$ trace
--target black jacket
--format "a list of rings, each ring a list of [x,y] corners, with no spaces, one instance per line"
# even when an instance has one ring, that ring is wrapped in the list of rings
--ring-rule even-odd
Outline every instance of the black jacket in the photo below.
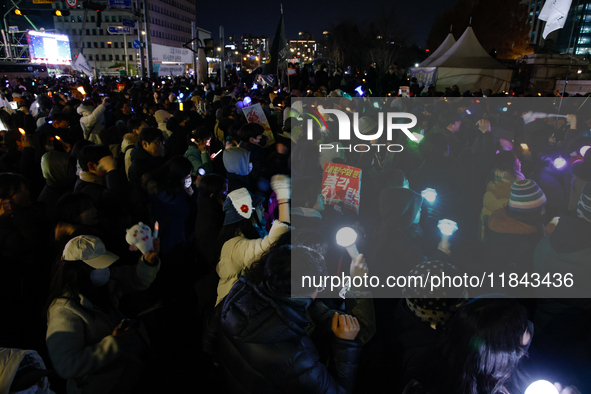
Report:
[[[298,300],[272,296],[264,285],[254,285],[242,276],[225,299],[221,317],[221,333],[218,353],[228,375],[232,392],[253,393],[344,393],[352,391],[357,369],[357,365],[361,350],[361,344],[356,341],[348,341],[334,337],[329,371],[320,361],[318,351],[306,333],[306,328],[311,322],[306,316],[306,309],[313,299]]]

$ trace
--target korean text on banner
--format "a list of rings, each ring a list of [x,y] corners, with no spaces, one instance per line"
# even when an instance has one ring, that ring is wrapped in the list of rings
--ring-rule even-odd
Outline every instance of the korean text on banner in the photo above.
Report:
[[[267,138],[267,146],[273,144],[275,141],[271,128],[264,112],[260,104],[258,103],[247,107],[245,107],[242,109],[248,123],[256,123],[260,125],[264,128],[264,134]]]
[[[330,163],[325,163],[323,172],[322,187],[322,194],[325,200],[325,204],[343,206],[356,212],[359,213],[360,193],[362,170],[359,168],[340,164]]]

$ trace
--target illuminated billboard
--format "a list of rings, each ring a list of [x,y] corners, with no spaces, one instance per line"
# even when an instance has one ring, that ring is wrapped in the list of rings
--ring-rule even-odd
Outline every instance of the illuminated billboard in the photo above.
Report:
[[[67,65],[71,65],[71,55],[69,39],[68,35],[57,34],[35,31],[29,31],[27,34],[31,63],[56,64]]]

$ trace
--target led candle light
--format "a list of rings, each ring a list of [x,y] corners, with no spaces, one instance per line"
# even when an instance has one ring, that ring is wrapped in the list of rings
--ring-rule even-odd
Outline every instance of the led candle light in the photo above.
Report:
[[[559,170],[566,166],[567,163],[565,159],[561,157],[557,157],[553,162],[554,167]]]
[[[18,129],[20,133],[24,136],[26,133],[24,129],[20,128]]]
[[[357,233],[352,228],[348,227],[344,227],[339,230],[336,235],[336,239],[338,246],[345,247],[351,258],[354,259],[359,255],[359,253],[355,243],[357,239]]]
[[[436,200],[437,196],[437,194],[436,190],[431,188],[427,188],[421,192],[421,194],[425,200],[432,204]]]
[[[86,93],[83,87],[81,86],[76,89],[81,93],[81,94],[86,95]]]
[[[521,143],[520,145],[523,150],[528,150],[529,148],[529,146],[525,143]]]
[[[535,382],[528,386],[524,394],[559,394],[558,390],[553,384],[548,381],[544,380],[539,380]]]
[[[154,229],[153,236],[154,239],[158,238],[159,226],[159,224],[157,220],[154,225]]]
[[[438,222],[438,227],[441,232],[444,236],[449,236],[453,235],[458,228],[457,223],[451,220],[447,219],[443,219]]]
[[[56,140],[61,141],[61,139],[57,134],[55,137]]]

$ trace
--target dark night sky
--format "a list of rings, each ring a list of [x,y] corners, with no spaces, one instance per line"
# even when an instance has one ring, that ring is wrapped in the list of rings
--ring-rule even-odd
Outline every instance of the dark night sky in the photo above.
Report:
[[[363,1],[351,0],[294,0],[283,2],[287,40],[296,39],[299,31],[310,31],[317,40],[324,30],[330,30],[331,26],[343,21],[352,21],[362,29],[386,11],[395,10],[399,21],[404,21],[409,37],[408,44],[415,43],[423,48],[435,17],[439,13],[451,7],[458,0],[418,0],[414,1],[370,0]],[[197,26],[211,32],[215,40],[219,40],[219,26],[224,25],[226,37],[234,36],[239,37],[244,34],[263,35],[272,39],[279,20],[281,1],[265,0],[254,1],[234,0],[221,1],[209,0],[196,0],[198,12]],[[38,12],[32,17],[39,27],[52,28],[51,14]],[[19,24],[23,28],[31,28],[20,18],[12,16],[10,24]],[[34,8],[52,8],[46,5],[35,5]],[[32,8],[31,0],[22,1]],[[4,5],[0,9],[4,13],[6,9]]]
[[[353,21],[361,28],[377,18],[383,10],[395,9],[399,19],[408,22],[409,41],[423,47],[436,15],[452,6],[458,0],[423,0],[413,1],[371,0],[367,1],[339,0],[295,1],[283,2],[287,40],[296,39],[298,31],[309,31],[318,39],[323,30],[330,30],[331,24],[335,25],[342,21]],[[269,0],[251,1],[196,1],[199,14],[196,25],[211,32],[216,41],[219,39],[219,26],[224,25],[226,39],[233,35],[239,37],[244,34],[263,35],[272,38],[279,20],[281,2]]]

